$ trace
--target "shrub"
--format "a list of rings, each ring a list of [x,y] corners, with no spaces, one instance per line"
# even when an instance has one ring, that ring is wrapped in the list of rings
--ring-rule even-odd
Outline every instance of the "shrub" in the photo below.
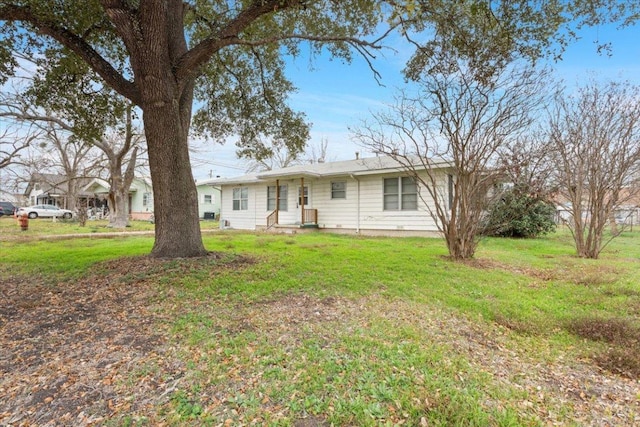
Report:
[[[555,207],[551,204],[534,196],[528,192],[526,187],[518,186],[508,190],[496,201],[491,205],[483,228],[485,235],[503,237],[534,238],[554,231],[556,226],[554,221]]]

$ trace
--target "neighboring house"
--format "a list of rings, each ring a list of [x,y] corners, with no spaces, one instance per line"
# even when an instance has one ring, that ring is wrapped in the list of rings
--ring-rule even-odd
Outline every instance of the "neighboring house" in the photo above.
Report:
[[[219,219],[220,211],[221,192],[219,187],[209,184],[209,180],[202,180],[200,181],[196,181],[196,186],[198,197],[198,203],[199,217],[203,219]]]
[[[149,220],[153,213],[153,195],[151,182],[150,178],[146,177],[139,178],[135,176],[129,189],[129,213],[132,220]],[[106,200],[109,192],[109,184],[105,180],[99,179],[93,179],[84,189],[84,191],[90,192],[103,199]]]
[[[154,207],[153,202],[153,190],[150,177],[144,177],[140,178],[136,177],[133,180],[129,190],[129,213],[132,220],[149,220],[153,214]],[[220,190],[205,183],[197,183],[198,201],[199,217],[206,219],[213,217],[218,218],[220,207]],[[95,179],[83,190],[93,193],[106,200],[109,190],[109,185],[106,181],[99,179]]]
[[[624,224],[629,226],[640,225],[640,190],[636,188],[624,188],[620,190],[619,198],[620,202],[614,213],[614,219],[617,224]],[[557,194],[554,198],[554,202],[556,206],[556,223],[560,224],[568,222],[572,220],[571,203],[563,196]],[[589,217],[589,212],[583,212],[585,222]]]
[[[36,173],[32,175],[24,193],[28,205],[49,204],[57,206],[65,209],[76,210],[76,200],[69,200],[68,194],[69,192],[69,181],[66,176],[62,175],[50,174]],[[80,200],[85,203],[90,203],[94,196],[93,194],[82,189],[92,180],[89,178],[78,178],[77,181],[79,191],[77,195]]]
[[[375,157],[367,159],[300,165],[233,178],[207,180],[221,188],[221,227],[252,230],[278,230],[302,228],[316,228],[328,231],[352,233],[377,234],[434,235],[438,231],[425,203],[434,203],[426,189],[421,189],[396,161],[388,157]],[[442,163],[438,168],[442,200],[448,203],[452,180],[449,165]]]

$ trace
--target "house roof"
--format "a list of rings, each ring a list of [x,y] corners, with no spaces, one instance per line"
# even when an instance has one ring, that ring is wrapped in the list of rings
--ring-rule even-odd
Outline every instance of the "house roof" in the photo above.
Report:
[[[289,167],[229,178],[218,178],[200,181],[199,184],[221,185],[236,184],[245,184],[264,181],[272,181],[279,178],[317,178],[339,176],[358,176],[374,174],[398,172],[406,169],[399,162],[391,157],[385,156],[376,157],[343,161],[295,165]],[[450,167],[449,163],[445,161],[440,161],[432,164],[432,168],[443,168]],[[422,163],[417,162],[415,165],[416,169],[426,169]]]
[[[91,193],[108,193],[109,189],[109,183],[103,179],[97,178],[93,178],[83,189],[83,191]]]
[[[100,194],[107,194],[110,188],[110,184],[106,181],[98,178],[95,178],[86,185],[83,190],[91,193]],[[134,177],[129,190],[130,193],[135,192],[140,190],[149,191],[152,187],[151,178],[144,176],[142,177]]]
[[[47,194],[53,196],[66,193],[69,187],[69,179],[65,176],[56,174],[33,173],[23,195],[28,196],[36,184],[38,184],[43,194]],[[81,189],[79,195],[87,195],[82,189],[89,183],[91,179],[86,177],[76,178],[80,189]]]

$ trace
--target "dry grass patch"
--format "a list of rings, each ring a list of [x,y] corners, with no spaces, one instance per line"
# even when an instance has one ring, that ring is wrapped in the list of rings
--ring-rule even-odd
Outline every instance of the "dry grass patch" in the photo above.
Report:
[[[586,339],[606,343],[610,345],[606,350],[596,352],[593,356],[593,360],[602,368],[614,373],[637,379],[640,378],[640,354],[637,349],[640,345],[640,328],[623,319],[615,318],[603,319],[605,318],[584,317],[567,322],[566,329],[573,334]]]
[[[640,329],[631,324],[626,319],[612,318],[583,317],[569,321],[567,325],[567,330],[572,333],[580,337],[595,341],[600,341],[612,344],[623,345],[640,342]]]

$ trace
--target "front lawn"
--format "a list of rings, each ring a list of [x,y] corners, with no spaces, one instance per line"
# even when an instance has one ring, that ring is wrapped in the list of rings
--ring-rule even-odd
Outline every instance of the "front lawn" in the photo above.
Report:
[[[45,424],[50,421],[71,425],[280,425],[284,426],[403,425],[640,425],[640,233],[626,233],[612,243],[597,261],[577,259],[566,232],[536,240],[487,239],[481,243],[476,259],[461,264],[449,261],[441,239],[375,238],[319,234],[275,235],[224,231],[205,234],[205,245],[213,254],[201,259],[161,261],[145,258],[154,241],[148,236],[39,240],[35,229],[29,238],[0,238],[0,330],[0,396],[0,424]]]

